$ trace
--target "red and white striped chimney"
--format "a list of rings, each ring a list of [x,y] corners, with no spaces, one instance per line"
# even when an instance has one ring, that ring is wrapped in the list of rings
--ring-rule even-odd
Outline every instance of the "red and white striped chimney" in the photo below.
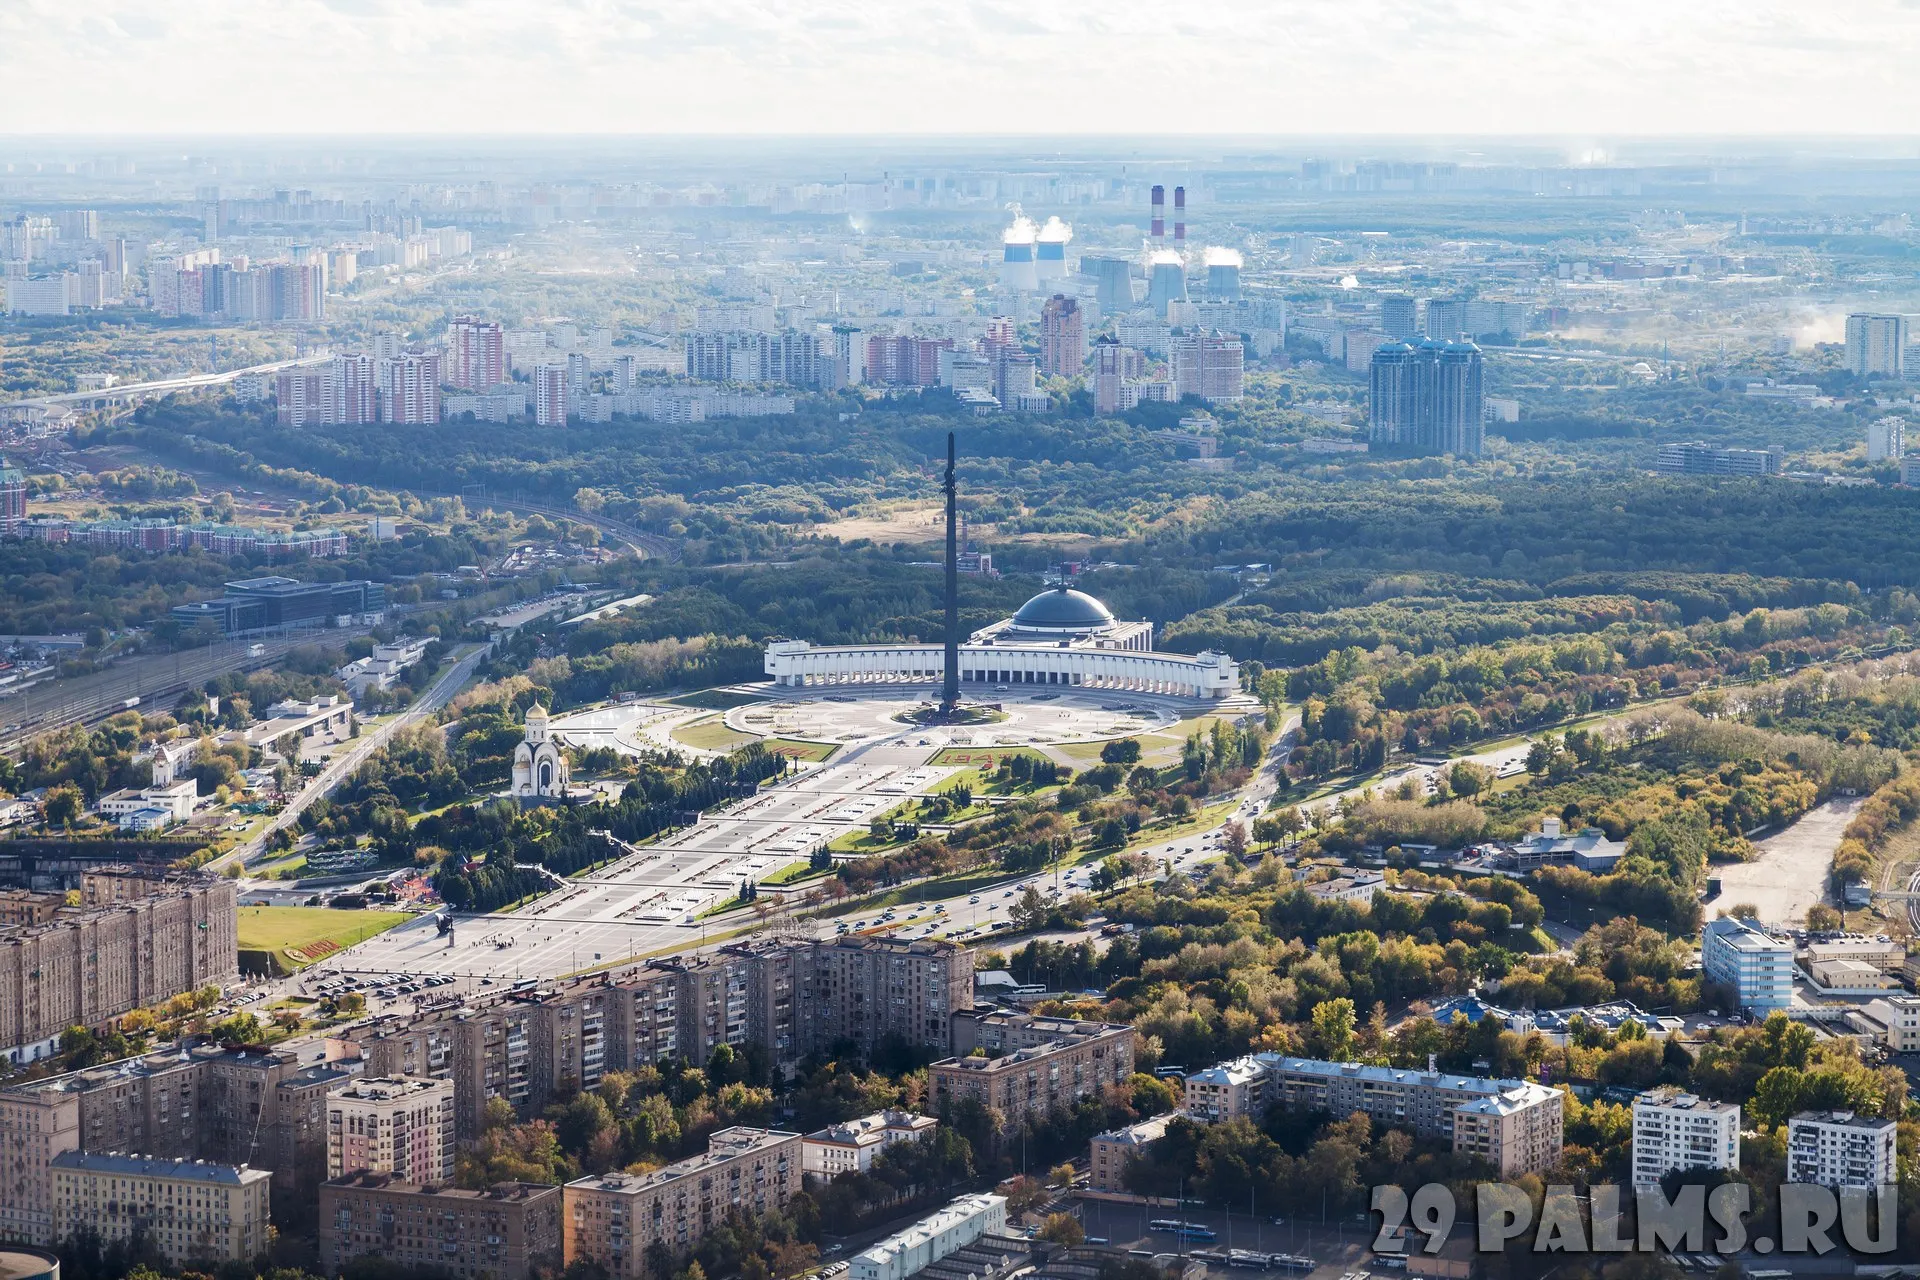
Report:
[[[1185,210],[1185,195],[1184,186],[1176,186],[1174,190],[1174,246],[1176,251],[1184,253],[1186,237]]]
[[[1165,194],[1163,186],[1156,184],[1151,189],[1151,201],[1152,211],[1150,237],[1154,248],[1162,247],[1165,235]]]

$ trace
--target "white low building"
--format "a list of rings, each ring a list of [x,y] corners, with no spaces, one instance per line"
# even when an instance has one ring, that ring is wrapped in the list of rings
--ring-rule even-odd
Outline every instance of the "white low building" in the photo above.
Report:
[[[124,829],[138,831],[150,830],[189,820],[198,801],[197,782],[190,776],[165,786],[150,786],[141,790],[125,789],[103,795],[96,806],[100,816],[114,819]]]
[[[1061,584],[1031,598],[1012,617],[977,631],[959,647],[960,684],[978,695],[1025,685],[1065,686],[1211,700],[1226,698],[1239,690],[1238,664],[1227,654],[1210,651],[1192,655],[1155,652],[1150,622],[1119,622],[1099,600]],[[801,640],[775,640],[765,648],[765,670],[778,686],[799,688],[832,685],[941,683],[945,668],[943,644],[816,646]]]
[[[803,1140],[803,1173],[826,1179],[848,1172],[869,1170],[878,1152],[900,1143],[927,1138],[938,1128],[938,1121],[932,1117],[896,1110],[887,1110],[850,1120],[807,1135]]]
[[[363,697],[369,689],[385,691],[393,687],[403,673],[423,658],[427,642],[423,640],[409,640],[397,643],[375,645],[369,656],[355,660],[336,670],[336,675],[356,699]]]
[[[855,1256],[849,1265],[848,1280],[903,1280],[963,1248],[986,1234],[1005,1231],[1007,1221],[1005,1196],[978,1194],[958,1198],[940,1211],[906,1229],[880,1241]]]
[[[1861,1116],[1851,1111],[1802,1112],[1790,1118],[1787,1151],[1787,1182],[1810,1183],[1832,1188],[1877,1186],[1897,1181],[1895,1120]]]

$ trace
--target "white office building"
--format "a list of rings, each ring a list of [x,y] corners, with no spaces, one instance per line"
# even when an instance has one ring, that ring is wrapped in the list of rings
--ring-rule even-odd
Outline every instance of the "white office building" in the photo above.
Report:
[[[1904,418],[1897,416],[1888,416],[1869,424],[1865,433],[1868,462],[1899,461],[1904,455]]]
[[[1794,962],[1792,942],[1772,936],[1755,922],[1731,917],[1722,917],[1709,922],[1703,931],[1702,948],[1703,973],[1707,980],[1732,988],[1741,1007],[1760,1017],[1790,1004]]]
[[[1896,1182],[1896,1121],[1888,1119],[1865,1117],[1850,1111],[1811,1111],[1790,1117],[1787,1153],[1787,1182],[1819,1184],[1830,1188],[1869,1187]]]
[[[1740,1107],[1735,1104],[1716,1102],[1669,1087],[1643,1092],[1633,1102],[1633,1181],[1635,1186],[1655,1185],[1669,1172],[1693,1170],[1735,1170],[1739,1163]]]

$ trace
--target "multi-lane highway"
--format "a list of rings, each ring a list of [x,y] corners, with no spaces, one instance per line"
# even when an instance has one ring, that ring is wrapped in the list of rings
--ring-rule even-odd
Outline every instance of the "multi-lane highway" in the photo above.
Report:
[[[77,405],[90,408],[129,403],[183,391],[198,390],[229,383],[244,375],[273,373],[291,368],[320,363],[330,359],[330,353],[325,350],[295,358],[230,370],[118,385],[110,387],[25,398],[0,406],[0,410],[63,405]]]

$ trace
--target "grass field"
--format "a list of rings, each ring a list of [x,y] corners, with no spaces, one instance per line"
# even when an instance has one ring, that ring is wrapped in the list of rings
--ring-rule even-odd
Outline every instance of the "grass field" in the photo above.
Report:
[[[694,721],[671,730],[669,735],[675,740],[696,748],[715,751],[726,751],[759,739],[754,735],[741,733],[729,728],[718,715]]]
[[[813,742],[777,737],[766,740],[767,749],[774,754],[786,756],[801,762],[825,762],[839,749],[839,744]]]
[[[249,906],[238,909],[238,946],[241,951],[258,951],[271,955],[278,966],[290,969],[299,968],[413,918],[405,913],[369,910],[351,911],[320,907],[273,907]]]

